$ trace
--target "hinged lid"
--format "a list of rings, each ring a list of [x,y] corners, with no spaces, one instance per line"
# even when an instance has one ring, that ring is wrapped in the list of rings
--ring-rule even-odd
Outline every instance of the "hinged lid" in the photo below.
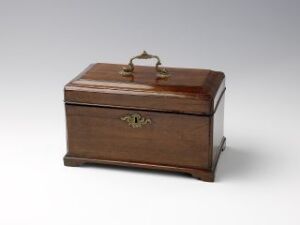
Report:
[[[143,66],[133,66],[132,59],[126,68],[124,65],[99,63],[91,65],[76,78],[65,86],[65,102],[69,104],[77,104],[92,105],[146,110],[161,111],[202,115],[213,115],[218,101],[225,89],[224,80],[225,77],[223,73],[204,69],[168,68],[159,68],[160,61],[157,56],[158,61],[156,68]]]

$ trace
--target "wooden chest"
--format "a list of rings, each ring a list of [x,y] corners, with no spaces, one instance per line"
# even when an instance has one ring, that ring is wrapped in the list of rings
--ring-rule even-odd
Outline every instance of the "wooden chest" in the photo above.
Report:
[[[68,150],[64,160],[65,166],[79,166],[85,163],[95,163],[183,172],[206,181],[213,181],[216,167],[221,151],[225,149],[225,138],[223,134],[224,101],[225,93],[225,77],[223,73],[205,69],[161,68],[159,58],[145,52],[131,59],[129,65],[105,64],[99,63],[91,65],[77,77],[65,86],[65,104],[67,124],[67,142]],[[133,60],[140,59],[157,58],[156,67],[137,66],[133,65]]]

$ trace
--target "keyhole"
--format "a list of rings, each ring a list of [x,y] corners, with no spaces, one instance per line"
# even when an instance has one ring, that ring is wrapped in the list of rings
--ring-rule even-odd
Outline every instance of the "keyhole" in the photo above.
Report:
[[[136,123],[138,122],[137,117],[134,118],[134,119],[135,124]]]

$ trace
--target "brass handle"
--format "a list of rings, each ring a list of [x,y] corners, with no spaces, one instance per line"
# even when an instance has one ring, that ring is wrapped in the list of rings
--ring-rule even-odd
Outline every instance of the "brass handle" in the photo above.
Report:
[[[119,73],[123,76],[132,76],[134,71],[134,67],[133,60],[136,59],[149,59],[153,58],[157,59],[157,64],[156,62],[155,68],[157,73],[157,77],[161,78],[165,78],[169,76],[169,75],[168,71],[164,68],[161,68],[159,67],[161,64],[160,58],[158,56],[149,54],[145,51],[143,51],[143,53],[132,58],[130,60],[128,64],[128,66],[122,68],[122,69]]]

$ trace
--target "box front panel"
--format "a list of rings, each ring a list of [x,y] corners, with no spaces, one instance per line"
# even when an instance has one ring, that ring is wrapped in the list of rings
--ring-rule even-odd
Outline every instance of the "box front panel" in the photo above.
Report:
[[[209,117],[205,117],[190,115],[132,110],[127,110],[87,106],[71,105],[66,104],[68,134],[68,155],[76,157],[95,159],[100,159],[131,162],[176,166],[182,167],[207,169],[209,165]]]

